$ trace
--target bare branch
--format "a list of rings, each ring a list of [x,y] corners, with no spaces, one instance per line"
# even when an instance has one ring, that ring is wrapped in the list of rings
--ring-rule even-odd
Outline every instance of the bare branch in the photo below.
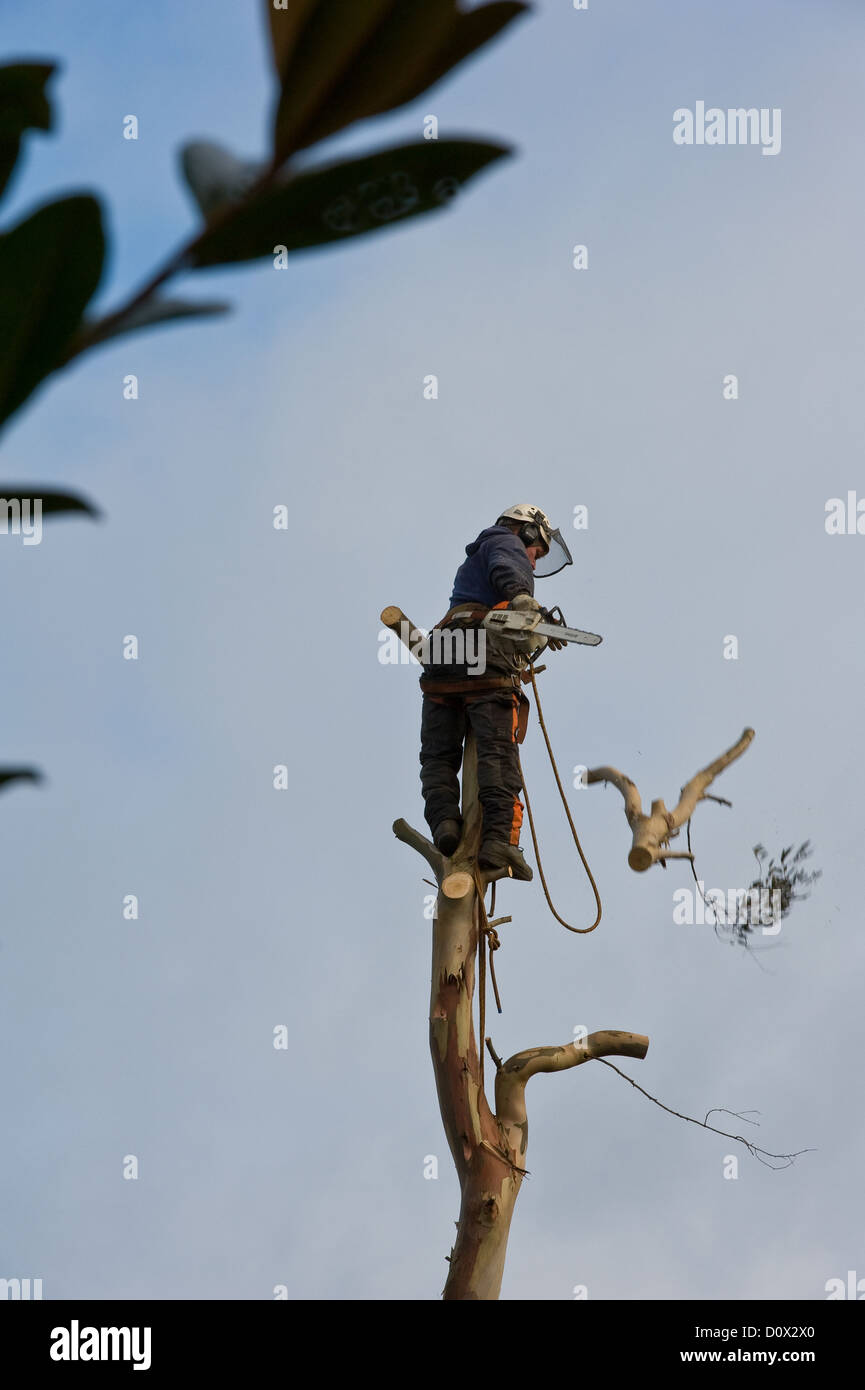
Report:
[[[609,782],[618,787],[625,801],[625,815],[634,834],[628,858],[629,867],[638,872],[644,872],[654,863],[670,858],[687,856],[669,851],[667,847],[671,838],[678,833],[678,828],[688,820],[701,799],[723,800],[715,797],[708,798],[706,790],[716,776],[745,751],[754,737],[754,729],[746,728],[737,742],[693,777],[682,787],[678,804],[673,811],[668,811],[662,799],[653,800],[648,816],[642,810],[642,801],[636,785],[617,769],[607,766],[589,770],[586,777],[587,784]]]
[[[616,1030],[604,1030],[589,1034],[582,1044],[573,1043],[560,1046],[534,1047],[515,1054],[504,1063],[495,1078],[496,1118],[503,1127],[512,1150],[521,1158],[527,1150],[527,1117],[525,1103],[525,1089],[528,1081],[535,1073],[561,1071],[607,1055],[629,1056],[643,1059],[648,1051],[649,1041],[647,1036]]]
[[[572,1043],[559,1046],[533,1047],[515,1054],[502,1065],[506,1075],[519,1077],[524,1085],[532,1076],[540,1072],[552,1072],[564,1070],[591,1060],[610,1055],[629,1056],[644,1059],[648,1050],[649,1040],[646,1036],[618,1030],[602,1030],[588,1035],[583,1044]]]
[[[392,828],[396,838],[412,847],[426,859],[436,876],[437,881],[440,885],[444,869],[445,858],[429,839],[413,828],[404,819],[400,818],[393,823]]]
[[[747,749],[754,737],[754,729],[747,727],[743,732],[738,741],[706,767],[689,780],[681,790],[680,799],[676,807],[669,815],[671,828],[681,826],[692,814],[698,802],[705,794],[705,790],[724,769]]]
[[[604,766],[586,771],[586,779],[587,784],[606,782],[616,787],[621,793],[625,802],[625,813],[630,825],[638,817],[642,815],[642,806],[640,794],[634,782],[617,769],[610,766]]]
[[[496,1066],[497,1071],[500,1071],[503,1065],[501,1058],[496,1052],[493,1046],[491,1038],[487,1037],[485,1040],[486,1046]]]
[[[389,605],[384,608],[380,615],[380,619],[384,626],[395,634],[411,654],[412,644],[423,637],[423,631],[415,627],[402,610],[396,605]]]
[[[757,1146],[743,1137],[719,1129],[706,1123],[706,1120],[700,1121],[676,1111],[662,1103],[642,1088],[639,1084],[613,1064],[600,1058],[602,1064],[608,1066],[650,1100],[668,1113],[720,1135],[741,1143],[762,1163],[774,1170],[791,1166],[797,1157],[804,1153],[817,1150],[805,1149],[786,1154],[771,1153]],[[725,1110],[724,1113],[734,1114],[738,1118],[744,1118],[747,1112],[736,1112]],[[766,1161],[773,1158],[787,1160],[779,1165]],[[706,1115],[711,1114],[714,1110],[709,1110]],[[715,1111],[723,1109],[716,1106]],[[746,1121],[750,1123],[757,1123],[753,1121]],[[759,1113],[757,1110],[750,1113]]]
[[[746,1119],[749,1114],[759,1115],[761,1112],[755,1109],[743,1112],[735,1112],[724,1107],[714,1107],[707,1111],[703,1123],[708,1120],[708,1116],[713,1113],[725,1113],[744,1120],[748,1123],[751,1123],[758,1127],[757,1121]]]

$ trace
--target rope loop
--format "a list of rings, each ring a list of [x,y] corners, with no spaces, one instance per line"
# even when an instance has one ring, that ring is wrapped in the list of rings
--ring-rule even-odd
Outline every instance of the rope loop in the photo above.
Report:
[[[561,799],[576,847],[594,893],[597,910],[595,919],[591,926],[584,928],[577,928],[566,922],[555,909],[549,891],[543,869],[530,801],[526,786],[518,748],[517,754],[533,844],[545,897],[552,915],[568,930],[576,934],[586,934],[594,930],[600,922],[602,913],[601,901],[596,883],[581,846],[562,785],[543,715],[536,682],[533,661],[529,659],[529,673],[537,708],[538,718]]]

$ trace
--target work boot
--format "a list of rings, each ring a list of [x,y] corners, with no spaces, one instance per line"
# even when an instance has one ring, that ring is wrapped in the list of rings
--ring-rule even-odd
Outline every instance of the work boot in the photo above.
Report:
[[[478,861],[480,868],[491,869],[510,867],[514,878],[530,882],[533,877],[533,870],[525,860],[520,848],[502,840],[487,840],[482,845]]]
[[[448,819],[441,822],[436,829],[433,835],[434,844],[439,851],[447,857],[451,857],[458,847],[462,834],[462,825],[460,821],[453,819]]]

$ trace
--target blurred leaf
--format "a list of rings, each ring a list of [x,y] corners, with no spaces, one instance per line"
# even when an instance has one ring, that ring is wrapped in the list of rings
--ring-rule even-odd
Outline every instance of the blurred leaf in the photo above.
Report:
[[[44,90],[47,82],[56,69],[54,64],[42,63],[21,63],[0,66],[0,197],[6,188],[17,160],[22,136],[27,129],[50,130],[52,121],[51,109]]]
[[[110,315],[102,319],[84,320],[69,347],[77,352],[84,351],[123,334],[178,319],[220,315],[229,311],[232,306],[224,301],[196,302],[175,299],[152,298],[118,317]]]
[[[453,139],[433,142],[416,142],[305,172],[251,200],[226,222],[204,233],[192,251],[191,262],[195,269],[274,255],[276,246],[285,246],[288,252],[348,239],[436,209],[449,202],[464,184],[486,166],[510,152],[506,147],[478,141]]]
[[[274,146],[276,161],[281,163],[296,151],[324,138],[359,120],[387,112],[414,99],[530,7],[519,0],[499,0],[470,12],[461,11],[454,0],[365,0],[361,5],[355,0],[310,0],[286,10],[269,9],[271,35],[281,90],[275,119]]]
[[[3,329],[0,339],[0,424],[11,416],[62,359],[63,350],[79,324],[85,307],[99,284],[105,247],[99,203],[89,195],[76,195],[47,204],[0,237],[0,323]]]
[[[281,78],[286,71],[301,32],[312,10],[319,5],[320,0],[294,0],[290,3],[283,2],[280,7],[279,0],[265,0],[265,8],[268,15],[272,48],[277,74]]]
[[[414,99],[446,74],[456,64],[494,37],[504,26],[527,8],[524,4],[502,0],[465,15],[457,11],[452,0],[440,0],[420,6],[410,0],[399,0],[363,55],[342,78],[337,99],[327,101],[303,130],[303,145],[308,145],[331,135],[353,121],[381,114]]]
[[[34,483],[0,483],[0,501],[4,502],[15,498],[41,501],[42,516],[54,514],[73,512],[82,512],[97,520],[101,515],[100,510],[79,495],[66,492],[49,491]],[[0,522],[4,519],[0,514]]]
[[[444,45],[436,51],[429,66],[412,89],[400,96],[400,104],[410,101],[437,82],[460,62],[498,35],[512,20],[529,11],[531,7],[516,0],[498,0],[479,8],[458,16],[458,21]]]
[[[28,780],[33,782],[37,782],[43,780],[41,772],[35,768],[0,768],[0,791],[8,784],[15,781]]]
[[[320,0],[313,4],[302,6],[303,15],[290,9],[273,10],[270,19],[275,51],[281,51],[284,59],[279,71],[281,87],[274,128],[274,152],[280,162],[307,143],[304,128],[324,105],[339,101],[339,85],[344,73],[359,61],[367,43],[384,17],[398,0]],[[288,27],[289,37],[282,35],[276,25]]]
[[[242,200],[265,167],[261,164],[242,160],[220,145],[206,140],[187,143],[181,150],[180,157],[183,176],[203,216],[207,221],[224,203]]]

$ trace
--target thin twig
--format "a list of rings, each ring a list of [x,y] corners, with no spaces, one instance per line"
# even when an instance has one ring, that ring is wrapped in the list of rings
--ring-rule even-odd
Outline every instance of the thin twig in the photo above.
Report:
[[[485,1039],[487,1048],[496,1066],[497,1071],[501,1071],[503,1065],[501,1057],[495,1052],[490,1036]]]
[[[756,1121],[746,1119],[748,1114],[755,1114],[759,1115],[761,1112],[757,1110],[753,1110],[742,1112],[735,1112],[723,1107],[715,1107],[706,1112],[704,1119],[704,1124],[711,1113],[725,1113],[730,1114],[737,1118],[742,1119],[759,1127],[759,1123]]]
[[[817,1151],[812,1149],[806,1149],[789,1154],[775,1154],[760,1148],[741,1136],[720,1130],[712,1126],[676,1111],[662,1103],[642,1088],[632,1078],[606,1059],[597,1058],[602,1064],[610,1067],[650,1100],[668,1113],[718,1134],[743,1144],[757,1160],[774,1170],[791,1166],[796,1157],[806,1152]],[[778,1158],[788,1160],[778,1165],[766,1162],[766,1158]],[[743,1118],[746,1112],[723,1111]],[[710,1110],[707,1115],[714,1112]]]

